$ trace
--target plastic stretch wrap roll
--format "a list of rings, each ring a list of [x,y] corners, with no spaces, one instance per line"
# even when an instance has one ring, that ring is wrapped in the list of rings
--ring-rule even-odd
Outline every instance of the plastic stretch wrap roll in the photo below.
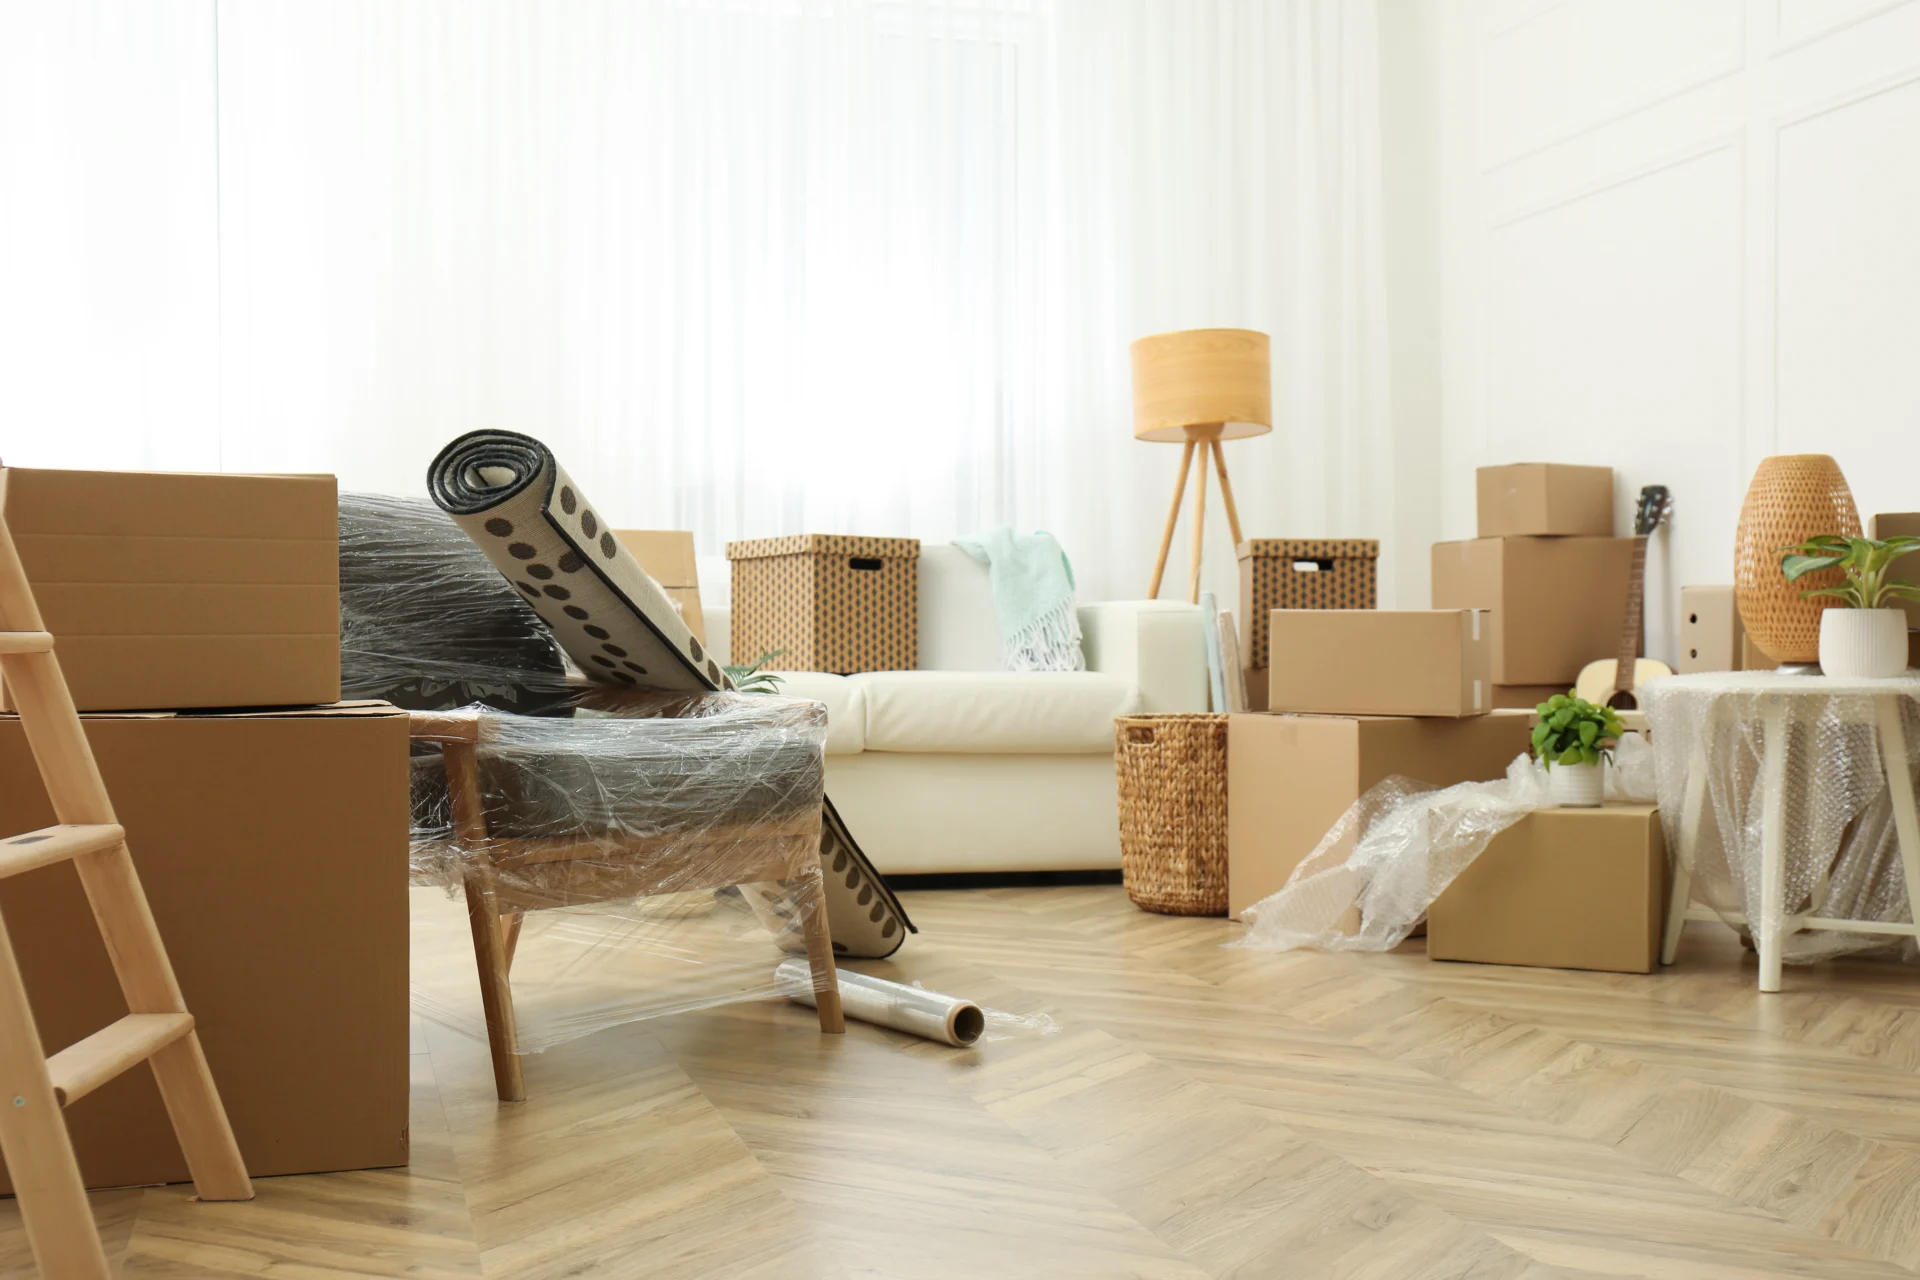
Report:
[[[985,1011],[971,1002],[843,969],[837,975],[844,1012],[849,1017],[902,1031],[958,1047],[970,1047],[979,1040],[987,1024]],[[805,962],[791,959],[777,966],[774,979],[781,993],[810,1007],[814,1002],[813,978]]]

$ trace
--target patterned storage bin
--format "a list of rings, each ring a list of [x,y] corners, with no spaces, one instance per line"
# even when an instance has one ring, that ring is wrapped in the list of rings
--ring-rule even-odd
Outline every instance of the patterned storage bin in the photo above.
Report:
[[[780,652],[767,669],[848,674],[865,671],[908,670],[917,668],[917,576],[918,540],[811,534],[728,543],[727,556],[731,564],[731,657],[735,663],[750,663],[764,653]]]
[[[1118,717],[1115,721],[1117,786],[1124,886],[1130,899],[1145,910],[1176,915],[1227,915],[1228,906],[1227,820],[1228,816],[1227,770],[1228,716],[1223,714],[1165,714]]]
[[[1270,666],[1270,613],[1276,609],[1370,609],[1376,607],[1379,541],[1368,539],[1253,539],[1239,546],[1242,660],[1249,668],[1264,669]]]

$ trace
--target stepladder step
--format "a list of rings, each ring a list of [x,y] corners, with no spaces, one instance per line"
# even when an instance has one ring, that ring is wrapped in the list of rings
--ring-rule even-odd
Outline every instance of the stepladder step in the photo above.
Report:
[[[60,824],[0,839],[0,880],[49,864],[114,849],[124,841],[124,829],[117,824]]]
[[[58,1103],[64,1108],[180,1039],[193,1029],[194,1021],[189,1013],[163,1013],[159,1014],[130,1014],[53,1055],[46,1063]]]
[[[41,653],[51,651],[54,643],[52,634],[44,631],[18,631],[16,632],[0,632],[0,657],[12,654]]]

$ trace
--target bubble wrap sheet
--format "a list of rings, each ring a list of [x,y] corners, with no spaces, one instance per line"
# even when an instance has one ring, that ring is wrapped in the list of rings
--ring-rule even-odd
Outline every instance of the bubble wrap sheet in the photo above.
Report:
[[[1913,777],[1915,734],[1920,731],[1920,679],[1860,680],[1752,672],[1676,676],[1653,682],[1646,689],[1646,707],[1655,750],[1659,798],[1668,841],[1692,874],[1692,898],[1725,915],[1764,920],[1761,886],[1765,834],[1765,776],[1769,727],[1779,735],[1780,809],[1784,858],[1784,913],[1808,912],[1824,877],[1826,894],[1816,913],[1829,918],[1900,922],[1912,920],[1883,748],[1882,709],[1897,717],[1896,767]],[[1818,930],[1788,936],[1782,958],[1803,963],[1841,954],[1912,944],[1883,935]],[[1686,830],[1690,779],[1697,785],[1699,833],[1690,841]]]
[[[826,721],[819,703],[727,693],[675,705],[669,718],[604,717],[587,711],[570,720],[487,713],[447,717],[447,726],[472,725],[478,812],[463,811],[454,746],[415,758],[415,827],[412,845],[416,946],[448,961],[417,967],[414,1007],[436,1021],[484,1038],[466,898],[476,892],[506,919],[521,918],[510,974],[522,1052],[534,1052],[599,1030],[654,1015],[783,994],[772,973],[779,950],[805,951],[804,926],[826,907],[819,851]]]
[[[1546,768],[1520,754],[1501,780],[1458,784],[1442,789],[1404,777],[1390,777],[1363,793],[1300,864],[1282,889],[1241,912],[1246,931],[1230,947],[1272,951],[1297,949],[1387,951],[1403,942],[1449,884],[1484,851],[1494,837],[1535,809],[1549,806]],[[1640,734],[1628,733],[1615,750],[1615,764],[1607,769],[1607,800],[1643,803],[1653,797],[1653,754]]]

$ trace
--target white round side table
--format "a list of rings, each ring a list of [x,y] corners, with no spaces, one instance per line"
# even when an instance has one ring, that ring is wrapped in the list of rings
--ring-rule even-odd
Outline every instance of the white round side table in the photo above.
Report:
[[[1663,780],[1684,752],[1685,766],[1671,898],[1665,929],[1662,963],[1672,964],[1685,920],[1714,920],[1749,926],[1759,953],[1759,990],[1780,990],[1783,948],[1788,936],[1805,929],[1914,937],[1920,916],[1920,826],[1902,702],[1920,702],[1920,674],[1874,680],[1737,671],[1669,677],[1650,683],[1644,701]],[[1907,921],[1843,919],[1824,915],[1829,849],[1789,849],[1786,831],[1790,792],[1835,785],[1827,772],[1864,768],[1879,770],[1888,788],[1910,914]],[[1714,759],[1719,730],[1734,722],[1757,728],[1760,745],[1756,784],[1760,790],[1758,902],[1744,915],[1694,904],[1692,890],[1710,775],[1722,763]],[[1788,741],[1793,729],[1830,717],[1837,724],[1866,728],[1878,742],[1870,767],[1866,761],[1807,759],[1802,776],[1788,776]],[[1806,860],[1797,869],[1814,877],[1808,911],[1789,915],[1785,898],[1789,857]],[[1670,800],[1663,782],[1662,802]]]

